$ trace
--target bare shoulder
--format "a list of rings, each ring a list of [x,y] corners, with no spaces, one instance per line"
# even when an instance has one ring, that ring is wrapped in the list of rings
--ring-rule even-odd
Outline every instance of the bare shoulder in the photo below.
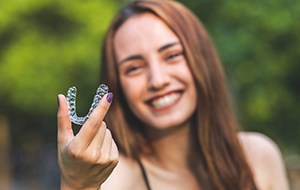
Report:
[[[237,135],[239,139],[247,160],[249,165],[252,170],[257,186],[262,190],[266,189],[275,190],[288,190],[288,183],[286,171],[281,153],[279,148],[275,142],[270,138],[263,134],[255,132],[241,132]]]
[[[102,184],[101,189],[102,190],[112,190],[110,189],[119,190],[130,190],[134,189],[143,185],[143,182],[141,178],[141,172],[139,166],[136,162],[136,161],[123,155],[120,155],[118,164],[115,168],[112,173],[106,181]]]
[[[246,154],[249,153],[255,154],[260,153],[258,154],[264,157],[273,156],[280,154],[280,151],[276,143],[271,139],[265,135],[261,133],[255,132],[239,132],[238,135],[238,137],[242,146],[243,147]],[[264,153],[263,154],[263,155],[260,154]]]

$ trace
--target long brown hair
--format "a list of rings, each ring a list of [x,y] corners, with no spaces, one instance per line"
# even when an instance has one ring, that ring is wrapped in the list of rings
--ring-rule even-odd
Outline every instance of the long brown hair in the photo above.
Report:
[[[115,33],[122,24],[133,15],[142,14],[146,12],[153,13],[168,25],[178,37],[182,44],[187,62],[194,78],[198,94],[198,103],[196,111],[193,118],[194,123],[192,137],[194,143],[194,147],[197,147],[190,156],[190,168],[199,182],[200,187],[204,189],[232,190],[247,189],[256,189],[251,171],[247,163],[237,137],[237,131],[238,127],[226,83],[225,75],[217,54],[210,39],[206,32],[204,27],[198,18],[184,6],[177,2],[169,0],[142,0],[131,2],[116,15],[106,35],[102,51],[101,81],[108,84],[111,90],[114,94],[114,101],[106,118],[106,121],[112,132],[121,153],[132,158],[137,159],[142,152],[144,146],[150,146],[142,127],[138,127],[142,124],[134,115],[129,108],[124,98],[119,79],[114,52],[113,41]]]

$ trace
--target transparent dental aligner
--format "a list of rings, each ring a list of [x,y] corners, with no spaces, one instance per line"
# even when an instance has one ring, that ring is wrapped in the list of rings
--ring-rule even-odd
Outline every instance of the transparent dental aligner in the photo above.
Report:
[[[77,90],[75,86],[73,86],[68,89],[67,96],[66,96],[69,108],[69,112],[70,118],[72,122],[78,125],[83,125],[90,116],[94,109],[96,108],[100,101],[103,96],[108,93],[108,88],[106,85],[102,84],[100,84],[97,90],[90,108],[89,111],[86,116],[82,117],[77,116],[76,109],[76,96]]]

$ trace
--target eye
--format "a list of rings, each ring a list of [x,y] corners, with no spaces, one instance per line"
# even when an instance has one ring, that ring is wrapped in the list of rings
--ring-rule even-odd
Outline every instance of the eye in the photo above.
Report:
[[[127,76],[134,76],[140,74],[142,72],[145,65],[144,62],[140,61],[134,61],[130,62],[124,63],[124,65],[122,65],[121,69],[121,73],[122,73]]]
[[[165,61],[173,62],[180,61],[183,56],[183,52],[181,51],[176,51],[172,52],[169,52],[171,53],[167,54],[165,59],[167,60]]]
[[[140,69],[140,66],[129,66],[127,69],[126,67],[125,74],[130,74],[136,72]]]
[[[174,53],[172,54],[168,56],[167,55],[167,59],[173,59],[179,56],[181,54],[179,53]]]

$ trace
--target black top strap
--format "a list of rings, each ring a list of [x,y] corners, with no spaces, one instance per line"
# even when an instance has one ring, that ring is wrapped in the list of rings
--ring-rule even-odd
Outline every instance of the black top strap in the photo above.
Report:
[[[138,163],[141,170],[144,181],[147,188],[147,190],[151,190],[151,189],[148,177],[144,167],[141,161],[139,160],[138,159]]]
[[[147,190],[151,190],[151,189],[148,177],[145,169],[141,161],[139,160],[137,161],[141,170],[144,181],[147,188]],[[253,190],[258,190],[258,189],[255,185]]]

